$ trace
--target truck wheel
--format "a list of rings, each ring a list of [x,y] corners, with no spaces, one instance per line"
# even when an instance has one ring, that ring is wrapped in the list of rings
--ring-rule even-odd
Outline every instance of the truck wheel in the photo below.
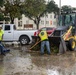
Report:
[[[72,51],[75,50],[75,46],[76,48],[75,44],[75,40],[73,39],[71,39],[68,41],[69,49],[70,50]]]
[[[30,42],[28,37],[26,36],[21,36],[19,40],[22,46],[23,45],[29,44],[29,42]]]

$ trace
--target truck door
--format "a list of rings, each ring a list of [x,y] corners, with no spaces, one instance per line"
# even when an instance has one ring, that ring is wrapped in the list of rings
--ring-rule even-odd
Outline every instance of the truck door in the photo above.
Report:
[[[11,26],[13,25],[5,25],[4,29],[4,33],[3,40],[6,41],[12,41],[13,39],[13,31]]]

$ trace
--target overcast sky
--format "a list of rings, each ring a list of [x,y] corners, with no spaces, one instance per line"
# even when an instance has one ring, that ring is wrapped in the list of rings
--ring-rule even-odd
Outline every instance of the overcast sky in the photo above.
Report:
[[[61,0],[61,5],[61,6],[65,5],[69,5],[73,7],[76,7],[76,0]],[[59,2],[60,0],[53,0],[57,3],[55,4],[58,4],[59,7]],[[49,1],[51,0],[46,0]]]

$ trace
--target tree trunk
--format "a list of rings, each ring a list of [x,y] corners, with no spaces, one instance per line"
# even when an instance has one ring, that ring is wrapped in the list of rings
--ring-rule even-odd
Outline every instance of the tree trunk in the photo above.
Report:
[[[40,18],[38,16],[36,20],[37,29],[39,29]]]
[[[39,24],[37,20],[35,18],[34,23],[36,24],[36,28],[39,29]]]
[[[39,29],[39,24],[35,24],[37,25],[37,29]]]
[[[11,18],[11,24],[14,24],[14,18]]]

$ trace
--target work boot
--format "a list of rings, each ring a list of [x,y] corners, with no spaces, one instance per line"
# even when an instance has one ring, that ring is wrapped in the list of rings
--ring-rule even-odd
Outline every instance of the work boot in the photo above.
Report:
[[[51,55],[51,52],[47,52],[48,55]]]
[[[2,50],[5,52],[10,52],[10,49],[5,49],[7,50]]]
[[[41,55],[44,55],[44,53],[41,53]]]
[[[57,55],[62,55],[62,53],[58,53]]]
[[[7,55],[3,52],[3,53],[0,54],[6,56],[4,55]]]
[[[48,53],[48,55],[51,55],[51,53]]]

